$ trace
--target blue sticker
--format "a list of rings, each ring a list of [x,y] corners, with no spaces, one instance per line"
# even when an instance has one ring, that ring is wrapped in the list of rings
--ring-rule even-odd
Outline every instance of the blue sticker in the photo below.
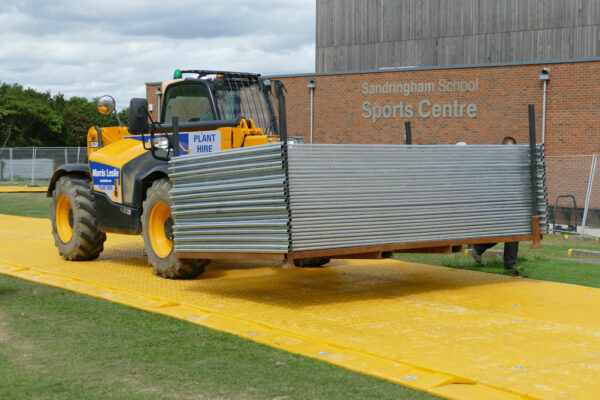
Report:
[[[92,161],[90,161],[90,166],[94,190],[104,193],[114,202],[121,203],[121,188],[120,169],[116,167],[111,166]]]

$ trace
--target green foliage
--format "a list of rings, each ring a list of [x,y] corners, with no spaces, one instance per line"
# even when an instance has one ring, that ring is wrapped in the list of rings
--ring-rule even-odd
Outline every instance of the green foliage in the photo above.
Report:
[[[97,98],[91,100],[81,97],[73,97],[66,100],[63,94],[53,96],[48,92],[40,93],[30,88],[26,89],[17,84],[10,85],[5,83],[0,86],[0,147],[33,146],[85,146],[88,129],[94,125],[103,126],[116,126],[119,122],[114,114],[107,116],[99,114],[96,109]],[[128,107],[119,113],[122,123],[127,125],[129,110]]]
[[[14,215],[29,217],[50,218],[52,198],[46,197],[46,193],[0,193],[0,213]],[[31,182],[23,181],[24,185]]]
[[[519,275],[533,279],[552,281],[595,287],[600,287],[600,270],[599,266],[600,260],[592,259],[588,256],[568,256],[568,249],[573,248],[600,251],[600,242],[585,240],[572,235],[568,240],[559,234],[547,234],[542,241],[543,249],[531,249],[531,244],[527,242],[520,243],[518,257],[518,265],[524,267],[524,271],[520,271]],[[476,264],[471,256],[466,256],[462,253],[452,254],[396,254],[395,258],[403,261],[455,268],[474,270],[490,273],[502,274],[512,276],[515,272],[504,270],[501,251],[496,257],[489,251],[483,255],[483,261],[481,265]],[[503,245],[499,244],[491,250],[501,250]]]

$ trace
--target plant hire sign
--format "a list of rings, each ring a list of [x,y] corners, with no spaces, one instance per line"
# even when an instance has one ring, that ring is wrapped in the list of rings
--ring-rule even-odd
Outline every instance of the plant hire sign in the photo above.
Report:
[[[374,123],[382,119],[411,119],[417,116],[424,119],[433,118],[476,118],[478,110],[477,104],[470,102],[464,102],[456,98],[447,102],[438,102],[427,99],[409,101],[412,95],[445,94],[459,94],[467,92],[475,92],[479,90],[479,78],[466,81],[441,79],[437,81],[429,81],[421,82],[412,80],[404,82],[388,81],[381,83],[363,82],[361,86],[361,94],[367,98],[362,103],[362,118],[370,120]],[[384,94],[386,98],[398,98],[392,101],[382,102],[376,99]]]

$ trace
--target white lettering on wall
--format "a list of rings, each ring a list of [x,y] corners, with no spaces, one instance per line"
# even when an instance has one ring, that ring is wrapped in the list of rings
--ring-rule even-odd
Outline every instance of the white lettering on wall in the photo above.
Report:
[[[389,102],[382,103],[377,101],[378,95],[400,94],[406,97],[416,94],[442,93],[452,95],[462,95],[479,90],[479,78],[470,80],[442,79],[436,82],[425,82],[413,81],[403,82],[389,81],[382,83],[363,82],[361,86],[361,94],[371,98],[362,102],[362,118],[370,120],[374,123],[380,120],[400,118],[409,119],[415,117],[415,108],[419,117],[424,119],[431,118],[476,118],[478,109],[477,104],[457,98],[446,101],[433,102],[427,98],[421,100],[416,104],[412,104],[407,101]]]

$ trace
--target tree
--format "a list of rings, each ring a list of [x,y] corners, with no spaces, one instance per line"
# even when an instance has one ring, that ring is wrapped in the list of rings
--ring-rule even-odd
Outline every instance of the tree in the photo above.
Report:
[[[106,116],[98,113],[96,107],[97,99],[89,100],[82,97],[72,97],[67,99],[60,93],[52,97],[49,92],[41,93],[29,88],[25,89],[17,84],[1,84],[0,89],[0,146],[4,147],[29,146],[86,146],[87,132],[91,126],[118,126],[116,114]],[[118,113],[122,123],[126,125],[129,117],[129,109],[127,108]]]
[[[25,89],[17,84],[12,85],[2,84],[0,88],[0,139],[3,144],[14,146],[60,146],[65,144],[61,134],[62,118],[50,105],[50,93],[39,93],[32,89]]]

